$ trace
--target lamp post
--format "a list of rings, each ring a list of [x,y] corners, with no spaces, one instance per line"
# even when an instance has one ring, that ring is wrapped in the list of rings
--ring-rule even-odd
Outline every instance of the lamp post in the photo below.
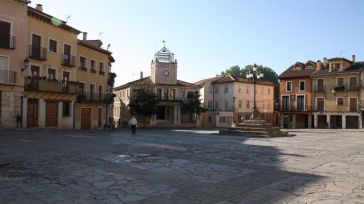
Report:
[[[261,72],[257,70],[257,66],[255,63],[251,69],[250,69],[246,75],[246,78],[251,79],[252,79],[254,86],[254,98],[253,111],[251,117],[251,119],[256,119],[257,115],[256,98],[256,81],[261,78],[264,77],[264,73]]]

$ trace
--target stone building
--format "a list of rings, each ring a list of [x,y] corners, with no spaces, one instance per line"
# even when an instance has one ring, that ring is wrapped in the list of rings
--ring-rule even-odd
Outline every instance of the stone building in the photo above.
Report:
[[[203,114],[201,126],[206,128],[223,127],[227,127],[234,123],[240,123],[247,119],[249,119],[252,113],[254,104],[254,84],[249,78],[233,76],[227,75],[229,76],[221,76],[205,79],[195,83],[201,86],[200,93],[203,105],[208,111]],[[274,83],[261,79],[256,81],[256,104],[259,114],[259,118],[266,120],[268,122],[274,123]]]
[[[146,88],[154,92],[158,101],[156,113],[146,122],[146,126],[153,127],[195,127],[197,123],[196,117],[190,117],[190,115],[181,113],[181,106],[183,102],[189,99],[188,97],[198,92],[200,87],[194,84],[182,81],[177,79],[177,61],[174,57],[174,54],[164,47],[156,53],[154,58],[151,63],[151,73],[150,77],[143,77],[143,73],[141,73],[140,79],[130,82],[115,88],[113,93],[117,96],[114,99],[114,119],[116,123],[124,124],[130,119],[130,115],[128,105],[131,99],[138,89]]]
[[[363,72],[364,68],[364,62],[356,62],[354,54],[351,61],[345,58],[332,58],[330,59],[324,58],[322,64],[320,60],[317,64],[317,71],[312,75],[313,79],[313,104],[314,128],[362,128],[363,120],[363,93],[362,82],[364,78]]]
[[[0,127],[16,127],[21,125],[22,103],[24,88],[24,83],[22,71],[29,61],[26,59],[27,55],[27,31],[28,27],[27,10],[27,1],[15,0],[1,0],[0,13]]]
[[[281,115],[281,126],[285,128],[312,128],[313,124],[312,105],[312,75],[316,69],[316,62],[311,61],[307,61],[306,63],[297,62],[291,66],[287,69],[278,77],[280,81],[280,106],[279,110]]]

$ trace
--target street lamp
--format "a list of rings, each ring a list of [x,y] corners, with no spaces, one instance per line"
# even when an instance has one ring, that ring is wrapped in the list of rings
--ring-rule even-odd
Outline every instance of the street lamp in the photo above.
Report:
[[[256,81],[259,79],[264,77],[264,73],[261,72],[257,70],[257,66],[255,63],[251,69],[250,69],[246,75],[246,78],[251,79],[252,79],[254,86],[254,98],[253,111],[251,117],[251,119],[256,119],[257,115],[258,111],[257,113],[256,100]]]

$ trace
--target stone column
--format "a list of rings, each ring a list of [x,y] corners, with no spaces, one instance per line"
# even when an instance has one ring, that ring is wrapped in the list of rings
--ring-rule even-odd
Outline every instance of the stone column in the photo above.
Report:
[[[27,127],[27,100],[29,100],[25,97],[23,97],[22,106],[22,127],[25,128]]]
[[[281,120],[281,124],[280,122],[281,126],[280,124],[281,128],[284,128],[284,115],[282,114],[280,118]]]
[[[326,114],[327,130],[328,129],[330,129],[330,114]]]
[[[312,128],[312,115],[310,114],[308,114],[308,118],[307,122],[308,124],[308,128]]]
[[[342,129],[345,129],[346,127],[346,115],[344,114],[340,115],[342,116]]]
[[[39,104],[38,117],[39,127],[45,128],[43,127],[45,127],[45,123],[46,109],[46,103],[44,99],[39,99]]]
[[[295,129],[296,127],[296,114],[293,114],[292,117],[292,124],[291,128]]]
[[[362,119],[362,115],[363,114],[359,113],[358,118],[358,128],[361,129],[363,128]]]
[[[318,116],[315,112],[314,114],[314,128],[317,128],[318,122]]]
[[[174,106],[174,124],[175,124],[179,125],[180,123],[180,107],[181,106],[178,105]]]

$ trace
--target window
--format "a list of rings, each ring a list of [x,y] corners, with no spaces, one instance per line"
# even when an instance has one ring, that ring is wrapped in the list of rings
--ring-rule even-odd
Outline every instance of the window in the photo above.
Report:
[[[324,91],[324,84],[323,79],[317,79],[317,91]]]
[[[213,91],[213,86],[210,85],[209,88],[209,93],[212,93]]]
[[[49,51],[52,53],[57,53],[57,41],[50,39],[49,42]]]
[[[298,111],[302,111],[305,110],[305,97],[301,95],[300,95],[298,96],[297,97],[297,106],[296,106]]]
[[[81,56],[80,57],[80,61],[78,62],[80,62],[79,66],[82,68],[86,68],[86,58]]]
[[[100,72],[104,72],[104,63],[100,62],[99,65],[99,70]]]
[[[214,89],[215,93],[219,93],[219,86],[214,86]]]
[[[0,70],[8,70],[8,57],[2,56],[0,56]]]
[[[224,93],[228,93],[229,89],[229,87],[227,83],[224,87]]]
[[[91,64],[89,65],[91,65],[91,69],[94,70],[96,69],[95,64],[96,66],[96,61],[95,60],[91,60]]]
[[[215,101],[215,108],[218,109],[219,109],[219,101]]]
[[[212,101],[208,101],[208,109],[212,109]]]
[[[313,69],[313,68],[312,64],[310,64],[306,66],[306,69]]]
[[[210,116],[208,116],[208,122],[211,123],[212,121],[212,117]]]
[[[293,82],[290,81],[286,82],[286,90],[287,92],[291,92],[292,90],[292,83]]]
[[[343,86],[344,84],[344,78],[337,78],[337,86]]]
[[[239,100],[238,103],[238,107],[241,108],[242,108],[242,100]]]
[[[228,101],[227,100],[223,101],[226,103],[224,103],[225,107],[225,111],[229,110],[228,109]]]
[[[269,87],[268,89],[268,94],[269,96],[271,91]]]
[[[246,104],[246,108],[250,108],[250,101],[247,101]]]
[[[70,106],[70,102],[63,102],[63,117],[69,117],[70,115],[71,110],[69,109],[71,109]]]
[[[357,80],[358,82],[357,77],[351,77],[349,78],[350,82],[349,81],[350,88],[349,86],[350,90],[357,90],[358,87],[357,82]]]
[[[337,98],[337,105],[339,106],[343,106],[344,104],[344,98]]]
[[[14,43],[11,34],[11,24],[9,22],[1,21],[0,19],[0,48],[14,48]]]
[[[301,70],[301,67],[298,65],[296,65],[294,69],[295,70]]]
[[[220,117],[219,118],[219,123],[226,123],[226,117],[222,116]]]
[[[157,99],[160,100],[162,99],[162,89],[157,89]],[[123,93],[123,98],[124,96],[124,91]]]
[[[301,91],[305,91],[305,81],[300,81],[299,84],[299,90]]]
[[[352,112],[357,112],[358,111],[357,108],[357,98],[349,98],[349,111]]]
[[[56,80],[56,75],[55,77],[56,72],[55,69],[48,69],[48,79],[51,80]]]
[[[323,98],[317,98],[317,111],[324,111],[325,99]]]
[[[99,90],[98,91],[99,95],[99,99],[103,99],[103,86],[99,85]]]

